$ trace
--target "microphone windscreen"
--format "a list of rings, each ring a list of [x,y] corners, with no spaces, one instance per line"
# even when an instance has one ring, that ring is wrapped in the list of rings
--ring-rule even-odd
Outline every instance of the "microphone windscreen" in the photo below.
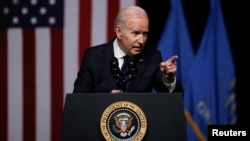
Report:
[[[119,75],[119,70],[120,72],[118,60],[116,57],[112,57],[114,58],[111,58],[110,64],[110,68],[111,74],[115,76]]]
[[[128,61],[128,67],[129,73],[133,76],[135,76],[137,73],[136,61],[135,60],[133,57],[130,57]]]

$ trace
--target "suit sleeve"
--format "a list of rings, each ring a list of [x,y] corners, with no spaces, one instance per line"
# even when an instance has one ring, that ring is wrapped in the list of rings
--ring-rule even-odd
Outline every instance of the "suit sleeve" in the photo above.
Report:
[[[77,73],[77,77],[74,83],[74,86],[73,93],[83,93],[90,92],[91,90],[92,85],[92,81],[93,81],[90,69],[91,62],[90,61],[91,59],[87,49],[83,55],[83,57],[81,61],[81,66],[79,72]]]

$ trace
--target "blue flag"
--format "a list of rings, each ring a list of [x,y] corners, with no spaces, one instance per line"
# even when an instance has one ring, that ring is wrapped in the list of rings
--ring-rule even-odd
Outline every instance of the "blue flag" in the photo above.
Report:
[[[183,11],[181,0],[171,0],[171,7],[169,15],[166,22],[166,25],[159,43],[158,48],[161,52],[164,61],[174,55],[178,55],[177,66],[178,70],[176,75],[177,79],[181,82],[184,89],[184,93],[185,93],[186,88],[188,85],[187,76],[194,59],[194,56],[193,49],[188,30],[186,23],[186,20]],[[194,134],[194,133],[191,127],[187,123],[187,129],[188,133]],[[184,99],[188,98],[184,94]]]
[[[185,92],[185,106],[203,134],[206,139],[207,137],[207,125],[212,124],[231,124],[233,119],[235,115],[230,115],[230,111],[233,110],[232,107],[235,103],[235,99],[231,96],[235,94],[234,93],[235,71],[234,63],[231,54],[230,46],[227,35],[224,22],[219,0],[211,0],[211,9],[209,17],[204,33],[200,46],[195,59],[193,63],[192,67],[189,73],[188,80],[189,84]],[[194,141],[198,140],[196,135],[191,133],[188,130],[188,135],[189,141]]]
[[[184,16],[182,7],[181,0],[171,0],[171,9],[169,15],[167,19],[165,28],[162,34],[161,38],[157,47],[160,51],[162,55],[163,59],[163,61],[165,61],[169,58],[174,55],[178,55],[177,65],[178,69],[176,76],[182,83],[185,88],[187,81],[187,76],[189,68],[190,67],[194,57],[193,53],[193,49],[189,35],[188,28],[187,28],[185,16]]]

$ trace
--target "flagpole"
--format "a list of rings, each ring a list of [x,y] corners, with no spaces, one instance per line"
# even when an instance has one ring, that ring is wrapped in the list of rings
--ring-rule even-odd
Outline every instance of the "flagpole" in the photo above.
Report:
[[[203,133],[202,133],[200,129],[196,123],[193,119],[189,112],[185,109],[185,114],[186,120],[191,127],[194,132],[198,138],[199,140],[200,141],[206,141],[207,140]]]

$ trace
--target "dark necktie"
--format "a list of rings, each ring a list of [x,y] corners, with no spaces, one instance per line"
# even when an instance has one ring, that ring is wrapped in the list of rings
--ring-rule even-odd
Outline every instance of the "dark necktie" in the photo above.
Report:
[[[128,62],[129,56],[124,56],[123,59],[124,57],[124,62],[121,68],[121,79],[123,80],[121,85],[122,85],[123,90],[126,91],[127,87],[128,79],[129,79],[128,68],[128,64],[127,66]]]
[[[128,65],[127,67],[128,60],[128,56],[124,56],[123,58],[124,60],[123,64],[121,68],[121,71],[123,75],[127,75],[126,74],[128,70]]]

